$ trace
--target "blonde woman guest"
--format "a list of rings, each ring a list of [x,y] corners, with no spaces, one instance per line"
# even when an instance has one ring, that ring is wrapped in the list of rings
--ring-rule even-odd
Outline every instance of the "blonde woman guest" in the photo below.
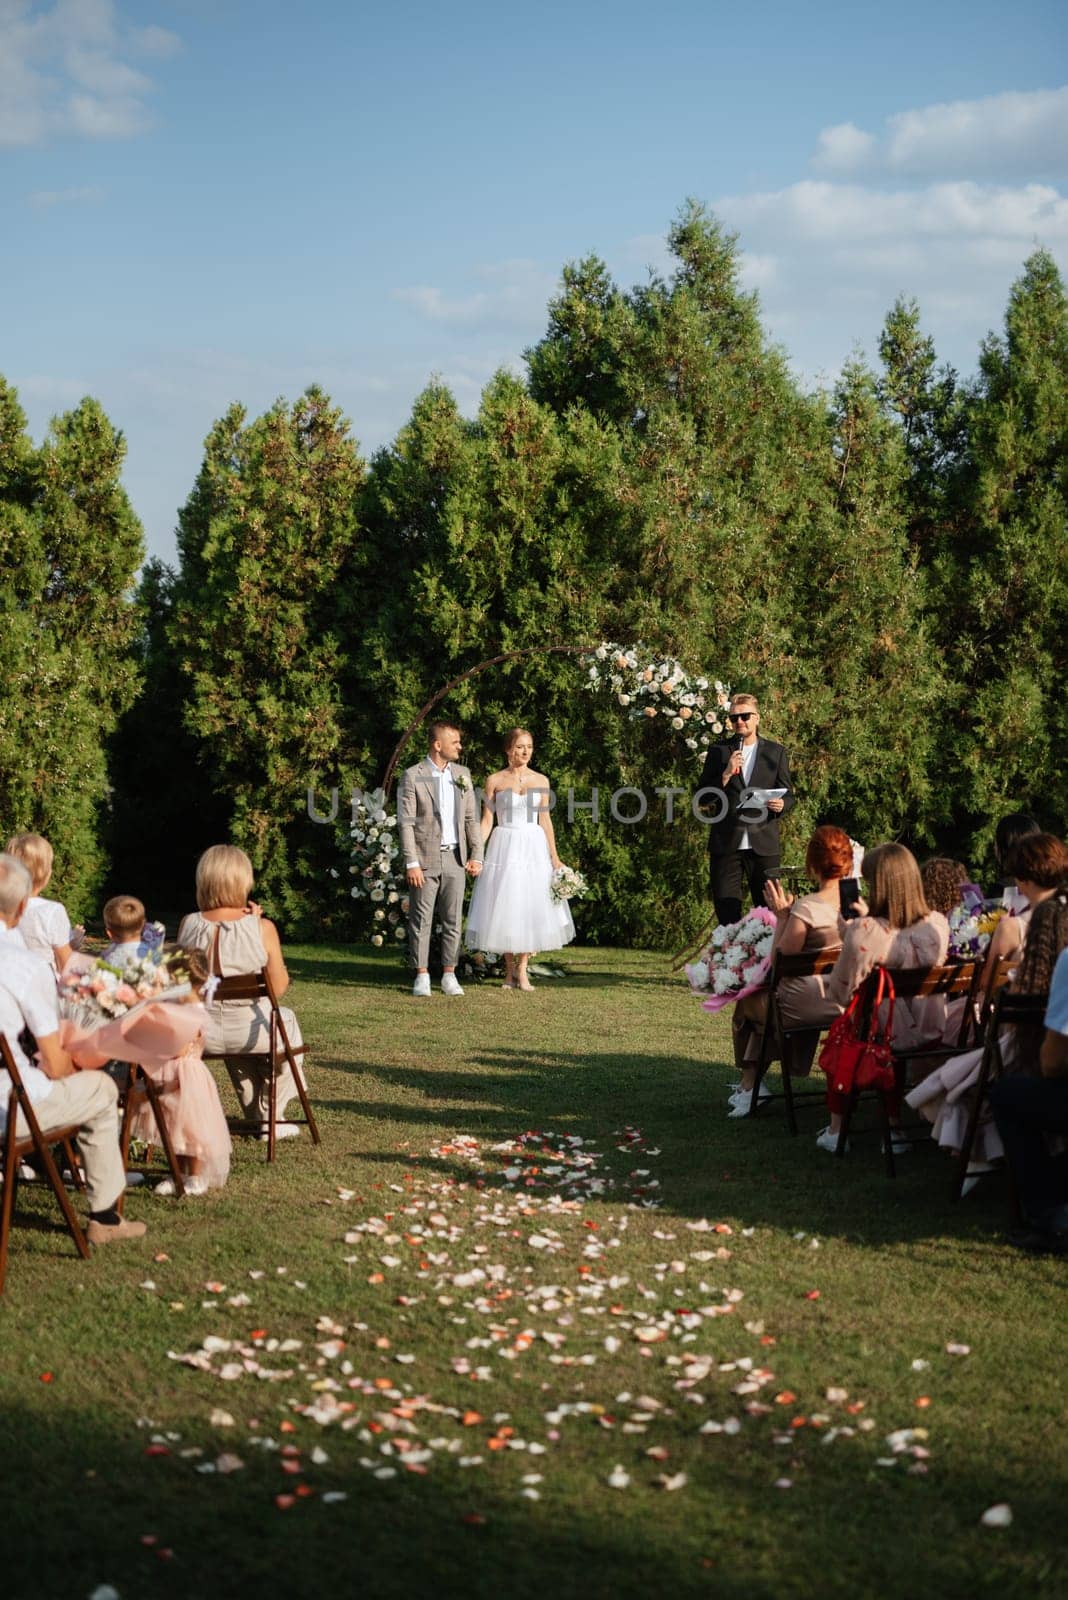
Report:
[[[266,967],[277,996],[284,994],[290,983],[276,927],[252,900],[253,872],[249,857],[237,847],[221,844],[207,849],[198,862],[196,874],[197,911],[186,916],[178,928],[178,944],[205,952],[211,972],[226,976],[252,974]],[[253,1003],[238,1001],[211,1002],[207,1007],[210,1022],[205,1034],[204,1051],[210,1055],[245,1057],[268,1053],[270,1034],[270,1005],[264,1000]],[[258,1068],[247,1060],[225,1060],[247,1122],[264,1124],[260,1137],[266,1140],[269,1114],[268,1065]],[[286,1063],[277,1076],[276,1119],[283,1119],[288,1102],[298,1094],[292,1071]],[[294,1013],[284,1006],[281,1013],[292,1045],[299,1046],[303,1040]],[[299,1128],[276,1120],[275,1138],[295,1138]]]
[[[14,835],[6,845],[6,853],[23,864],[31,875],[32,891],[18,928],[23,944],[33,953],[44,957],[58,974],[66,965],[84,930],[72,928],[64,907],[58,900],[41,898],[51,879],[54,861],[53,848],[47,839],[37,833],[25,832]]]
[[[829,1025],[843,1010],[875,967],[912,968],[944,963],[948,947],[948,924],[944,914],[929,910],[923,891],[919,868],[911,852],[901,844],[885,843],[865,853],[861,872],[868,886],[868,903],[857,902],[858,918],[844,924],[842,952],[826,980],[819,976],[797,980],[804,997],[798,1007],[800,1015],[815,1026]],[[945,1024],[945,1004],[939,997],[896,1003],[894,1014],[894,1043],[904,1048],[942,1035]],[[829,1088],[830,1125],[817,1136],[817,1147],[832,1154],[836,1148],[845,1103]],[[907,1143],[894,1137],[894,1151],[908,1149]]]
[[[816,829],[806,847],[805,873],[819,882],[819,890],[798,899],[786,892],[778,880],[770,879],[765,888],[765,900],[777,919],[771,951],[793,956],[841,946],[840,903],[840,881],[851,874],[853,854],[850,838],[841,828],[825,825]],[[767,1008],[767,994],[763,992],[744,997],[734,1008],[733,1028],[736,1058],[742,1077],[731,1097],[730,1118],[748,1115]],[[785,1023],[791,1027],[804,1027],[810,994],[804,979],[783,979],[778,990],[778,1007]],[[798,1071],[811,1065],[811,1055],[807,1064],[797,1061]]]
[[[534,746],[528,729],[512,728],[503,740],[508,765],[487,779],[481,826],[483,843],[488,842],[482,869],[471,898],[465,938],[469,948],[504,953],[506,968],[504,987],[531,991],[527,966],[532,952],[563,947],[576,935],[567,902],[554,903],[550,893],[553,871],[561,865],[549,808],[549,779],[530,767]]]

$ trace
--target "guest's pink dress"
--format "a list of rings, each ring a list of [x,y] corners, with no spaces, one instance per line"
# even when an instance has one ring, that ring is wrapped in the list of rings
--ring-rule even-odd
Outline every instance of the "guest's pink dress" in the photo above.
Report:
[[[226,1184],[230,1165],[232,1142],[215,1080],[202,1059],[203,1040],[202,1035],[161,1067],[147,1067],[162,1096],[162,1109],[176,1155],[191,1158],[199,1163],[199,1174],[210,1188],[221,1188]],[[158,1142],[159,1137],[151,1105],[143,1103],[137,1107],[131,1120],[131,1136],[146,1142]]]
[[[844,923],[842,951],[830,975],[799,978],[791,1007],[799,1022],[823,1027],[829,1025],[843,1010],[874,968],[881,965],[894,969],[944,964],[948,947],[948,921],[942,913],[932,912],[909,928],[892,930],[884,919],[867,916]],[[940,996],[896,1002],[892,1043],[901,1050],[942,1038],[945,1025],[945,1000]]]

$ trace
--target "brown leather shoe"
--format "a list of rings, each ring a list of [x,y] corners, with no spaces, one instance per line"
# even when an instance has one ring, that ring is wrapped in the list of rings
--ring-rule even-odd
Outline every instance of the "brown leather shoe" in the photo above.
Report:
[[[143,1222],[129,1221],[124,1218],[115,1224],[105,1224],[93,1219],[89,1221],[86,1233],[89,1244],[96,1246],[129,1239],[140,1238],[146,1233],[146,1226]]]

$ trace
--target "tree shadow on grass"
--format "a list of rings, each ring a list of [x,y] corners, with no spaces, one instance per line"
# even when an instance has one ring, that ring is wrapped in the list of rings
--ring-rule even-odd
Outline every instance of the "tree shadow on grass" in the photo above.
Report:
[[[574,1430],[539,1460],[542,1500],[534,1505],[518,1493],[524,1462],[505,1457],[466,1473],[439,1454],[425,1477],[406,1473],[380,1483],[358,1461],[376,1447],[297,1418],[289,1439],[301,1451],[299,1475],[282,1475],[278,1455],[250,1447],[245,1426],[221,1432],[201,1420],[216,1391],[192,1374],[179,1373],[180,1400],[163,1427],[178,1435],[164,1453],[146,1456],[152,1429],[137,1428],[121,1401],[107,1418],[65,1398],[61,1371],[46,1400],[5,1404],[5,1429],[14,1470],[5,1493],[4,1588],[10,1600],[56,1600],[110,1585],[122,1596],[148,1592],[162,1600],[340,1593],[392,1600],[428,1595],[469,1600],[540,1600],[547,1592],[565,1600],[642,1600],[661,1595],[721,1597],[725,1600],[801,1600],[817,1591],[830,1600],[905,1600],[905,1596],[1053,1596],[1063,1492],[1055,1474],[1036,1473],[1026,1460],[937,1461],[929,1478],[871,1468],[872,1448],[853,1441],[822,1450],[815,1437],[776,1453],[763,1423],[747,1423],[739,1440],[698,1440],[689,1416],[662,1428],[674,1462],[685,1461],[691,1478],[683,1495],[663,1497],[652,1486],[657,1467],[641,1457],[645,1441],[620,1441],[617,1453],[635,1480],[625,1495],[603,1485]],[[1018,1517],[1011,1534],[988,1535],[976,1527],[979,1509],[1009,1497]],[[223,1450],[238,1454],[245,1466],[228,1476],[196,1471]],[[249,1401],[231,1385],[224,1400],[240,1418]],[[789,1496],[769,1487],[784,1467],[795,1481]],[[266,1419],[274,1409],[260,1387],[255,1410]],[[329,1459],[312,1466],[308,1452],[322,1444]],[[180,1458],[193,1445],[205,1452],[199,1460]]]
[[[790,1136],[781,1109],[771,1107],[754,1119],[727,1120],[726,1106],[696,1063],[634,1053],[562,1055],[524,1051],[519,1069],[517,1051],[480,1050],[466,1060],[483,1070],[353,1064],[371,1088],[380,1082],[388,1096],[324,1099],[331,1111],[428,1131],[435,1136],[462,1128],[484,1143],[504,1141],[530,1128],[580,1134],[595,1146],[617,1178],[630,1167],[649,1165],[660,1182],[658,1196],[667,1215],[700,1217],[728,1213],[747,1226],[766,1225],[878,1246],[943,1237],[988,1244],[1003,1234],[1008,1221],[1004,1179],[998,1174],[965,1203],[950,1203],[951,1163],[925,1138],[912,1153],[898,1157],[896,1179],[886,1177],[875,1105],[861,1106],[850,1153],[843,1161],[815,1149],[814,1136],[826,1116],[818,1102],[799,1109],[800,1135]],[[619,1151],[614,1134],[625,1125],[636,1125],[661,1153],[650,1162]],[[559,1068],[568,1066],[566,1107],[561,1106]]]

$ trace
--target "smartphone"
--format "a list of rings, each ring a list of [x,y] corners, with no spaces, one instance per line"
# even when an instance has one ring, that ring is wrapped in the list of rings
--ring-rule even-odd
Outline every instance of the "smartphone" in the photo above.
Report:
[[[855,919],[859,914],[856,908],[856,903],[861,897],[861,889],[860,880],[853,878],[839,880],[840,914],[846,920]]]

